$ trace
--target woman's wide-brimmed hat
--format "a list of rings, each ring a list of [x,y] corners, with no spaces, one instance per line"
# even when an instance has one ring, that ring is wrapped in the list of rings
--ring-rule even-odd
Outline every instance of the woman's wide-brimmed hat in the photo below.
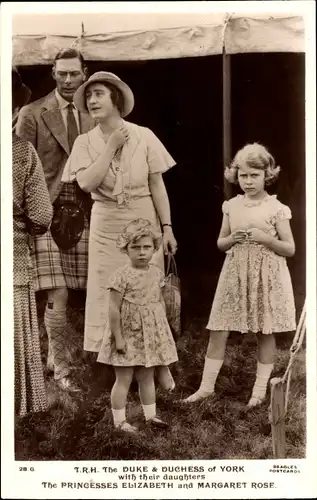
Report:
[[[23,84],[21,77],[16,67],[12,65],[12,95],[14,106],[20,108],[28,103],[30,99],[32,93],[29,87]]]
[[[73,99],[74,103],[79,111],[84,112],[88,112],[86,104],[86,98],[85,94],[88,86],[93,83],[110,83],[115,86],[121,92],[124,101],[122,113],[123,117],[127,116],[132,110],[134,106],[134,96],[132,91],[129,86],[113,73],[102,71],[95,73],[84,83],[78,88],[74,95]]]

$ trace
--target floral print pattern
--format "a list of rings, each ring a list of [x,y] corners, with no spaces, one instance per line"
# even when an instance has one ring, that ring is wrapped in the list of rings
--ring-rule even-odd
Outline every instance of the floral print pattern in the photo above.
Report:
[[[126,354],[117,354],[115,347],[115,341],[110,329],[109,321],[106,325],[102,344],[98,357],[98,361],[115,366],[143,366],[147,367],[154,366],[168,365],[178,360],[175,343],[166,317],[164,303],[162,297],[162,289],[165,283],[164,274],[158,266],[150,264],[148,270],[136,269],[129,264],[120,268],[110,277],[108,287],[121,293],[123,297],[121,308],[121,325],[122,335],[126,344]]]
[[[285,257],[279,255],[259,243],[245,242],[233,246],[227,253],[219,279],[207,327],[210,330],[238,331],[242,333],[251,332],[261,332],[265,334],[294,330],[296,326],[295,321],[295,309],[293,291],[291,280]],[[239,195],[223,204],[223,212],[228,215],[231,231],[256,227],[268,232],[272,236],[278,238],[276,227],[277,221],[291,218],[291,212],[289,208],[278,201],[275,196],[268,196],[261,202],[253,205],[245,203],[245,196]]]

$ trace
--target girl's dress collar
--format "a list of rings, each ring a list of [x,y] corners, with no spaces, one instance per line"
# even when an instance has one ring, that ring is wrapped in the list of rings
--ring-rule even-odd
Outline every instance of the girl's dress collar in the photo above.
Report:
[[[254,207],[259,206],[262,204],[266,203],[271,200],[277,198],[277,195],[270,195],[267,193],[262,199],[258,200],[248,200],[245,195],[238,195],[238,196],[241,200],[242,201],[244,206],[249,207]]]

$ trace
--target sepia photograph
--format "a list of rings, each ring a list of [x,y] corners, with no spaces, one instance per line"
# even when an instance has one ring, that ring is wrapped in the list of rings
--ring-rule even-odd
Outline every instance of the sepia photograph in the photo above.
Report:
[[[147,498],[153,481],[156,498],[163,498],[160,488],[173,488],[173,498],[196,498],[247,497],[277,498],[276,481],[305,476],[299,465],[308,459],[309,405],[315,401],[316,381],[308,376],[315,373],[315,333],[308,329],[309,305],[307,276],[313,276],[315,263],[308,254],[307,207],[313,200],[308,187],[316,184],[315,173],[309,178],[307,163],[315,157],[315,149],[307,152],[307,15],[299,4],[307,4],[313,16],[313,2],[288,2],[293,8],[283,8],[286,2],[262,2],[262,9],[250,2],[218,2],[201,2],[210,10],[200,10],[191,1],[180,10],[156,10],[157,1],[145,10],[139,2],[134,13],[125,3],[115,10],[106,2],[87,4],[83,2],[60,6],[29,10],[14,3],[10,12],[11,68],[12,134],[5,137],[10,151],[12,194],[8,204],[12,221],[12,296],[4,299],[12,304],[12,331],[4,346],[10,345],[13,363],[6,366],[12,380],[9,408],[13,427],[13,458],[31,485],[33,462],[41,467],[75,463],[69,481],[55,482],[59,495],[86,499],[84,480],[101,481],[98,466],[119,462],[119,469],[103,470],[115,478],[92,488],[121,491],[121,498]],[[242,473],[260,461],[265,467],[261,481],[252,483]],[[63,498],[54,495],[44,474],[38,480],[43,498]],[[236,475],[210,478],[216,470]],[[309,404],[309,383],[314,396]]]

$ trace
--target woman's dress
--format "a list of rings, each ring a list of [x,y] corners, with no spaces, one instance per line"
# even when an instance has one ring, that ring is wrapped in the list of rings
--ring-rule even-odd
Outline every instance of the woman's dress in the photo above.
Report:
[[[129,130],[129,139],[122,148],[120,154],[116,155],[103,182],[96,190],[91,193],[94,200],[91,217],[89,245],[88,277],[85,320],[84,349],[90,351],[99,352],[105,328],[108,321],[109,297],[108,285],[110,276],[119,268],[128,263],[128,257],[117,248],[116,240],[128,223],[137,218],[147,218],[160,232],[160,223],[154,206],[149,187],[149,175],[164,172],[176,164],[160,141],[151,130],[125,121],[124,126]],[[74,180],[77,170],[88,168],[99,156],[104,147],[104,142],[102,130],[98,126],[86,134],[80,135],[76,140],[62,179],[66,181]],[[153,261],[163,269],[164,263],[162,248],[153,256]]]
[[[45,411],[48,406],[41,358],[37,312],[33,282],[32,263],[29,244],[30,238],[29,231],[39,235],[46,232],[50,224],[53,213],[41,163],[33,146],[13,134],[12,139],[13,205],[13,261],[14,291],[14,359],[15,381],[15,413],[21,417],[30,412]]]
[[[116,351],[115,340],[108,321],[105,330],[102,345],[98,357],[98,361],[115,366],[143,366],[147,367],[168,365],[178,360],[175,343],[166,317],[165,308],[162,298],[162,288],[165,283],[163,271],[157,266],[150,264],[148,269],[137,269],[128,264],[118,269],[109,279],[109,289],[113,289],[122,294],[121,317],[121,332],[126,347],[125,354],[120,354]]]

